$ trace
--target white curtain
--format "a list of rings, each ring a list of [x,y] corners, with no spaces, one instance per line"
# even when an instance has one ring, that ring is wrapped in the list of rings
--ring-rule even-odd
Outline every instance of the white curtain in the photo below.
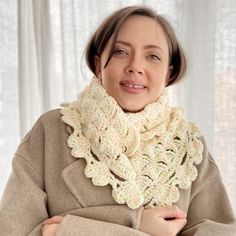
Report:
[[[19,32],[18,36],[19,48],[19,102],[20,135],[22,136],[31,126],[43,111],[50,109],[51,100],[50,99],[50,85],[51,51],[50,44],[51,37],[49,9],[49,1],[45,0],[40,1],[36,0],[18,0],[18,28]]]
[[[0,93],[0,128],[2,135],[0,139],[1,150],[0,169],[1,177],[0,194],[10,170],[10,164],[17,142],[32,125],[41,113],[50,109],[58,107],[61,102],[75,99],[78,93],[90,79],[91,75],[85,65],[83,56],[84,48],[91,34],[104,17],[119,7],[135,4],[145,4],[154,8],[168,19],[173,24],[186,52],[188,63],[188,70],[185,80],[181,84],[171,88],[171,100],[173,104],[184,106],[188,118],[198,123],[207,141],[210,150],[217,162],[230,197],[235,211],[236,211],[236,121],[236,4],[235,0],[154,0],[144,1],[92,0],[88,1],[76,0],[19,0],[18,12],[13,10],[17,8],[16,0],[0,1],[0,27],[5,30],[1,35],[0,42],[1,52],[0,56],[1,68]],[[19,42],[19,61],[17,59],[17,42]],[[17,36],[17,18],[19,19],[18,24],[19,33]],[[17,67],[19,62],[19,76],[17,76]]]
[[[18,86],[18,72],[17,67],[18,67],[17,44],[17,4],[16,0],[12,1],[13,0],[8,1],[0,0],[0,197],[10,172],[11,166],[11,159],[18,142],[19,142],[19,110],[18,103],[19,99]]]

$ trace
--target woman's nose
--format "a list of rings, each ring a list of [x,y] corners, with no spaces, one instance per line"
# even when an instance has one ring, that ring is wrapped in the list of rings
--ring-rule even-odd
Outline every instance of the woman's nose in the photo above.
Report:
[[[131,57],[125,69],[126,73],[130,74],[133,73],[142,74],[140,75],[144,74],[144,64],[141,59],[137,56],[132,56],[134,57]]]

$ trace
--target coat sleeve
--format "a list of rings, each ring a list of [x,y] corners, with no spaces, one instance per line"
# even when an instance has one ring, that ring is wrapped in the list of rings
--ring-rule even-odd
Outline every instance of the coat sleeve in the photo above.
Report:
[[[121,236],[125,235],[134,236],[148,236],[148,234],[142,232],[128,227],[112,223],[108,223],[103,221],[92,220],[87,218],[71,215],[66,215],[66,216],[60,224],[56,232],[56,236],[72,236],[76,235],[81,236],[85,236],[89,235],[98,236],[102,235],[105,236]]]
[[[1,232],[4,235],[27,235],[45,219],[48,218],[47,208],[46,206],[47,196],[43,189],[43,182],[41,177],[33,167],[22,157],[16,156],[13,160],[12,171],[11,175],[8,181],[3,197],[1,201],[0,210],[0,220]],[[38,233],[33,235],[41,235],[41,228],[42,227],[38,226]]]
[[[40,121],[38,122],[33,129],[23,140],[17,151],[12,163],[12,171],[0,203],[0,235],[8,235],[17,236],[21,235],[38,236],[42,236],[42,222],[46,219],[52,217],[48,209],[48,197],[45,189],[44,172],[44,159],[43,155],[44,145],[42,140],[44,139],[44,130]],[[88,235],[88,231],[93,235],[124,235],[145,236],[146,234],[136,230],[139,225],[141,211],[131,210],[123,206],[104,206],[87,208],[75,209],[75,212],[64,212],[65,217],[58,229],[57,235],[80,235],[78,236]],[[115,218],[121,220],[114,221],[112,215],[115,214]],[[110,216],[109,220],[103,216]]]
[[[201,164],[198,169],[198,176],[192,186],[191,193],[191,198],[189,207],[187,215],[187,220],[188,222],[180,234],[182,236],[206,236],[210,235],[219,236],[225,235],[230,236],[234,236],[236,231],[236,221],[233,212],[225,187],[223,183],[218,169],[215,163],[210,154],[207,150],[206,145],[203,139],[204,147],[203,160]]]
[[[20,235],[41,236],[42,222],[49,217],[47,210],[47,196],[43,188],[43,181],[39,173],[21,156],[16,156],[13,161],[13,169],[2,199],[0,209],[0,223],[2,235],[10,235],[14,236]],[[110,221],[112,221],[112,214],[116,215],[116,219],[123,218],[125,222],[130,221],[131,226],[137,228],[138,222],[135,221],[137,212],[123,207],[119,208],[119,206],[110,206],[104,207],[104,215],[103,212],[103,207],[96,207],[87,209],[83,208],[76,210],[73,214],[77,215],[66,215],[60,226],[56,235],[80,235],[80,236],[92,234],[93,235],[115,235],[119,236],[122,235],[145,236],[146,234],[132,228],[118,224],[123,221],[115,223],[92,219],[93,216],[98,219],[110,213]]]

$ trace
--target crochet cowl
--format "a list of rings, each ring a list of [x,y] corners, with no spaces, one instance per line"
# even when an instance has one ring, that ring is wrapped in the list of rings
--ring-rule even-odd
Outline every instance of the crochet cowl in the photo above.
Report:
[[[115,201],[120,204],[127,204],[132,210],[141,206],[150,207],[171,205],[179,199],[179,189],[187,189],[197,177],[197,170],[194,164],[198,164],[202,161],[203,146],[199,138],[201,135],[197,126],[193,123],[185,121],[182,108],[170,108],[168,101],[168,95],[166,89],[156,102],[147,105],[142,111],[135,113],[124,112],[115,99],[107,94],[99,79],[93,78],[92,82],[81,92],[77,100],[64,106],[61,110],[63,121],[73,128],[73,132],[68,139],[68,145],[71,149],[71,155],[77,158],[84,158],[86,161],[85,176],[91,178],[94,185],[99,186],[104,186],[110,184],[112,188],[112,195]]]

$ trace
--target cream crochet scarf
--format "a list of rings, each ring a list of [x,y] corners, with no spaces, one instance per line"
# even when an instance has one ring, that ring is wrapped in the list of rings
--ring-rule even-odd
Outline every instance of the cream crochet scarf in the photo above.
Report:
[[[67,124],[73,128],[73,132],[68,139],[68,145],[71,149],[72,156],[85,159],[87,163],[85,170],[86,177],[91,178],[94,185],[99,186],[104,186],[108,184],[112,185],[112,195],[115,201],[120,204],[126,204],[133,209],[143,206],[149,207],[170,205],[179,199],[179,189],[187,189],[197,177],[197,170],[194,164],[199,164],[202,159],[203,146],[199,139],[200,133],[197,127],[192,123],[186,121],[181,108],[171,108],[168,103],[167,91],[164,91],[157,101],[146,106],[142,111],[135,113],[126,113],[122,110],[113,97],[108,95],[98,79],[95,77],[79,96],[78,100],[68,104],[61,109],[62,116],[62,120]]]

